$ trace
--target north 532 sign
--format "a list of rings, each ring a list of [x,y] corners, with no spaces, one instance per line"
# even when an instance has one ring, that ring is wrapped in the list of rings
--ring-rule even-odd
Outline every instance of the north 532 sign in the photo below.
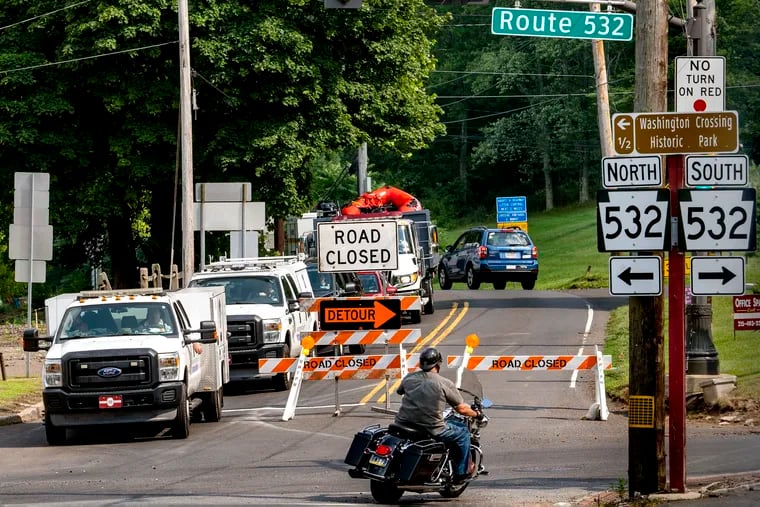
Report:
[[[670,248],[669,207],[669,191],[665,189],[654,189],[650,190],[599,190],[597,194],[597,235],[598,251],[603,252],[628,251],[662,251]]]
[[[682,251],[754,251],[756,247],[756,210],[755,189],[749,188],[739,189],[679,189],[679,204],[681,218],[679,222],[679,246]]]

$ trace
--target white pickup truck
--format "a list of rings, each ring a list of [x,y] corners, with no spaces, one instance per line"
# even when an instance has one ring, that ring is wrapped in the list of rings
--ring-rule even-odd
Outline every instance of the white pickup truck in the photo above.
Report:
[[[224,385],[229,379],[225,293],[222,288],[187,288],[171,292],[157,288],[96,291],[60,295],[46,300],[46,319],[50,336],[40,336],[36,329],[24,330],[23,345],[25,351],[47,350],[42,373],[46,437],[50,445],[65,443],[67,428],[108,424],[161,423],[171,427],[174,438],[188,438],[191,419],[215,422],[221,418]]]

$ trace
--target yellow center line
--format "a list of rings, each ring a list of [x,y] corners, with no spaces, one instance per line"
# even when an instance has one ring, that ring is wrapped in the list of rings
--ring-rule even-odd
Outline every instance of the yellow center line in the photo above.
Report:
[[[426,346],[434,347],[450,334],[457,325],[463,318],[467,312],[469,307],[469,303],[465,302],[458,316],[454,320],[437,339],[431,341],[435,336],[439,330],[449,319],[456,309],[456,304],[452,309],[451,313],[447,317],[434,331],[412,349],[411,353],[419,352],[426,343],[430,344]],[[396,380],[389,390],[389,392],[396,392],[396,390],[400,384],[401,379],[396,379]],[[377,399],[378,403],[384,403],[386,398],[384,393]]]
[[[432,330],[430,334],[422,339],[420,343],[424,343],[428,341],[437,334],[442,329],[455,313],[459,303],[454,303],[449,313],[437,327]],[[359,402],[362,404],[368,403],[375,394],[386,385],[387,379],[383,379]],[[412,350],[416,350],[416,345]],[[386,398],[382,395],[383,400]]]

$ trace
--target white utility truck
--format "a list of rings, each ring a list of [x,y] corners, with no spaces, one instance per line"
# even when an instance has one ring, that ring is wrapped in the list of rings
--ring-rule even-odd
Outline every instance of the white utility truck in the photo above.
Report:
[[[47,350],[42,373],[46,437],[50,445],[65,443],[67,428],[112,424],[155,423],[170,425],[174,438],[187,438],[191,421],[217,422],[221,417],[224,385],[229,379],[225,294],[221,288],[191,288],[169,291],[159,288],[84,291],[76,294],[63,294],[46,300],[46,316],[48,336],[40,336],[37,329],[24,330],[23,345],[25,351]]]
[[[243,258],[224,258],[206,265],[203,270],[193,274],[189,287],[211,287],[224,288],[226,294],[228,331],[231,363],[230,368],[231,381],[249,381],[259,378],[258,359],[296,357],[302,352],[298,334],[316,330],[317,324],[316,314],[301,306],[299,299],[313,298],[313,291],[305,262],[298,256]],[[289,390],[292,382],[292,373],[286,372],[273,376],[273,387],[279,391]]]

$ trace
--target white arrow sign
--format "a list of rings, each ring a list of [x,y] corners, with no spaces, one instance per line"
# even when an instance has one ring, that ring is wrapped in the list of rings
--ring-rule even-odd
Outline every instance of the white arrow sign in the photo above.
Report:
[[[693,295],[744,295],[745,277],[745,261],[743,257],[703,256],[693,256],[691,260],[691,291]]]
[[[611,295],[660,295],[662,291],[662,259],[658,256],[638,256],[634,257],[614,256],[609,258],[609,273],[610,287],[609,291]]]

